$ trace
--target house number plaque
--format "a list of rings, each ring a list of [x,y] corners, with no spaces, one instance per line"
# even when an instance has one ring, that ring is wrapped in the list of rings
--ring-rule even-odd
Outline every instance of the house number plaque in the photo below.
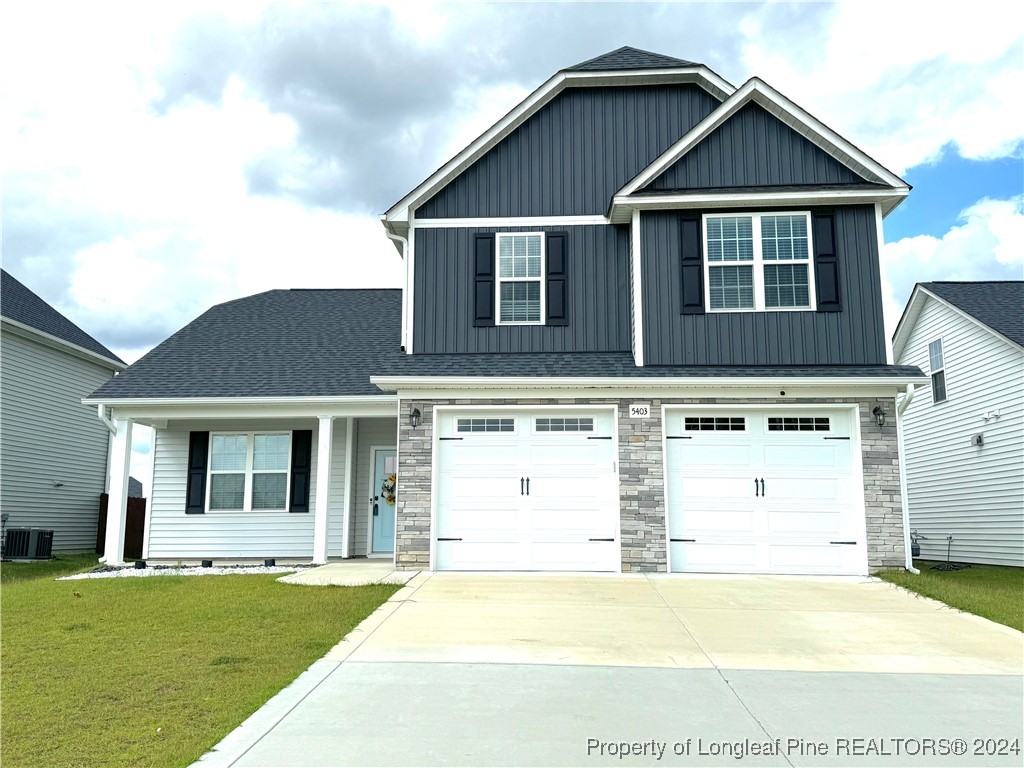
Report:
[[[634,403],[629,405],[629,417],[633,419],[643,419],[650,418],[651,412],[650,405],[645,403]]]

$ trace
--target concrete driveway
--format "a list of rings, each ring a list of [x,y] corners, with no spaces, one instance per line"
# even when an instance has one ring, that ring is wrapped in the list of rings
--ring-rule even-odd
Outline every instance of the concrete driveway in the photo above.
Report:
[[[199,761],[203,766],[468,765],[1021,765],[1024,734],[1024,635],[874,580],[839,578],[420,574],[314,666]]]

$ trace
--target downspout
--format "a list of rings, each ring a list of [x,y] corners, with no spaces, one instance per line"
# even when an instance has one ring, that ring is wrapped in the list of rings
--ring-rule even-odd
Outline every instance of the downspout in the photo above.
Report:
[[[899,474],[901,495],[905,553],[905,569],[915,575],[920,575],[920,571],[913,566],[912,545],[910,530],[909,505],[907,485],[902,416],[913,399],[915,392],[915,384],[908,384],[903,399],[897,403],[896,416],[899,462]]]
[[[403,353],[408,349],[407,341],[408,301],[408,295],[409,291],[408,280],[409,268],[408,259],[409,243],[407,238],[393,233],[385,225],[385,234],[390,240],[400,243],[402,251],[401,255],[403,262],[405,275],[402,298],[402,333],[401,344]]]
[[[98,403],[97,410],[99,419],[105,424],[112,435],[116,435],[117,431],[116,425],[110,420],[106,414],[104,405]]]

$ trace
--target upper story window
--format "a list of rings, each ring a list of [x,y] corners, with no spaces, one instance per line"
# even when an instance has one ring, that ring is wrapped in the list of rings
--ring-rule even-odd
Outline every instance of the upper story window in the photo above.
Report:
[[[704,216],[706,306],[712,311],[812,310],[814,290],[810,256],[810,213],[791,213],[714,214]]]
[[[285,511],[287,507],[287,493],[290,468],[291,438],[290,433],[212,433],[210,439],[208,509],[212,511],[239,511],[262,510]]]
[[[544,316],[544,233],[498,233],[496,237],[498,262],[497,285],[498,324],[542,324]]]
[[[946,400],[946,389],[944,373],[944,359],[943,355],[942,338],[931,341],[928,348],[929,354],[929,370],[931,381],[931,386],[933,403],[938,403]]]

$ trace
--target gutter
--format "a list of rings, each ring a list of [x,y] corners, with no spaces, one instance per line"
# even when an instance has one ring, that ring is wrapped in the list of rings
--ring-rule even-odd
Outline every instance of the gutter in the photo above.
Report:
[[[97,403],[97,410],[99,419],[105,424],[112,435],[117,435],[117,430],[116,425],[112,422],[106,414],[105,407],[102,403]]]
[[[843,377],[814,376],[788,377],[777,376],[653,377],[625,376],[620,377],[514,376],[505,377],[485,376],[383,376],[370,376],[370,382],[386,392],[407,389],[473,389],[558,388],[590,389],[595,388],[628,388],[632,389],[713,387],[740,388],[788,387],[835,388],[853,389],[912,386],[916,383],[925,384],[929,380],[922,376],[906,375]]]
[[[908,384],[903,399],[897,403],[896,411],[896,420],[899,460],[899,475],[901,495],[905,553],[905,569],[915,575],[920,575],[920,571],[913,566],[912,545],[910,530],[909,505],[907,485],[903,427],[902,417],[915,395],[915,384]]]
[[[408,305],[411,292],[409,284],[409,243],[408,238],[394,233],[388,221],[384,220],[386,237],[399,244],[401,248],[401,256],[404,268],[404,284],[402,294],[402,311],[401,326],[402,330],[401,345],[402,352],[408,349],[407,337],[408,319]]]

